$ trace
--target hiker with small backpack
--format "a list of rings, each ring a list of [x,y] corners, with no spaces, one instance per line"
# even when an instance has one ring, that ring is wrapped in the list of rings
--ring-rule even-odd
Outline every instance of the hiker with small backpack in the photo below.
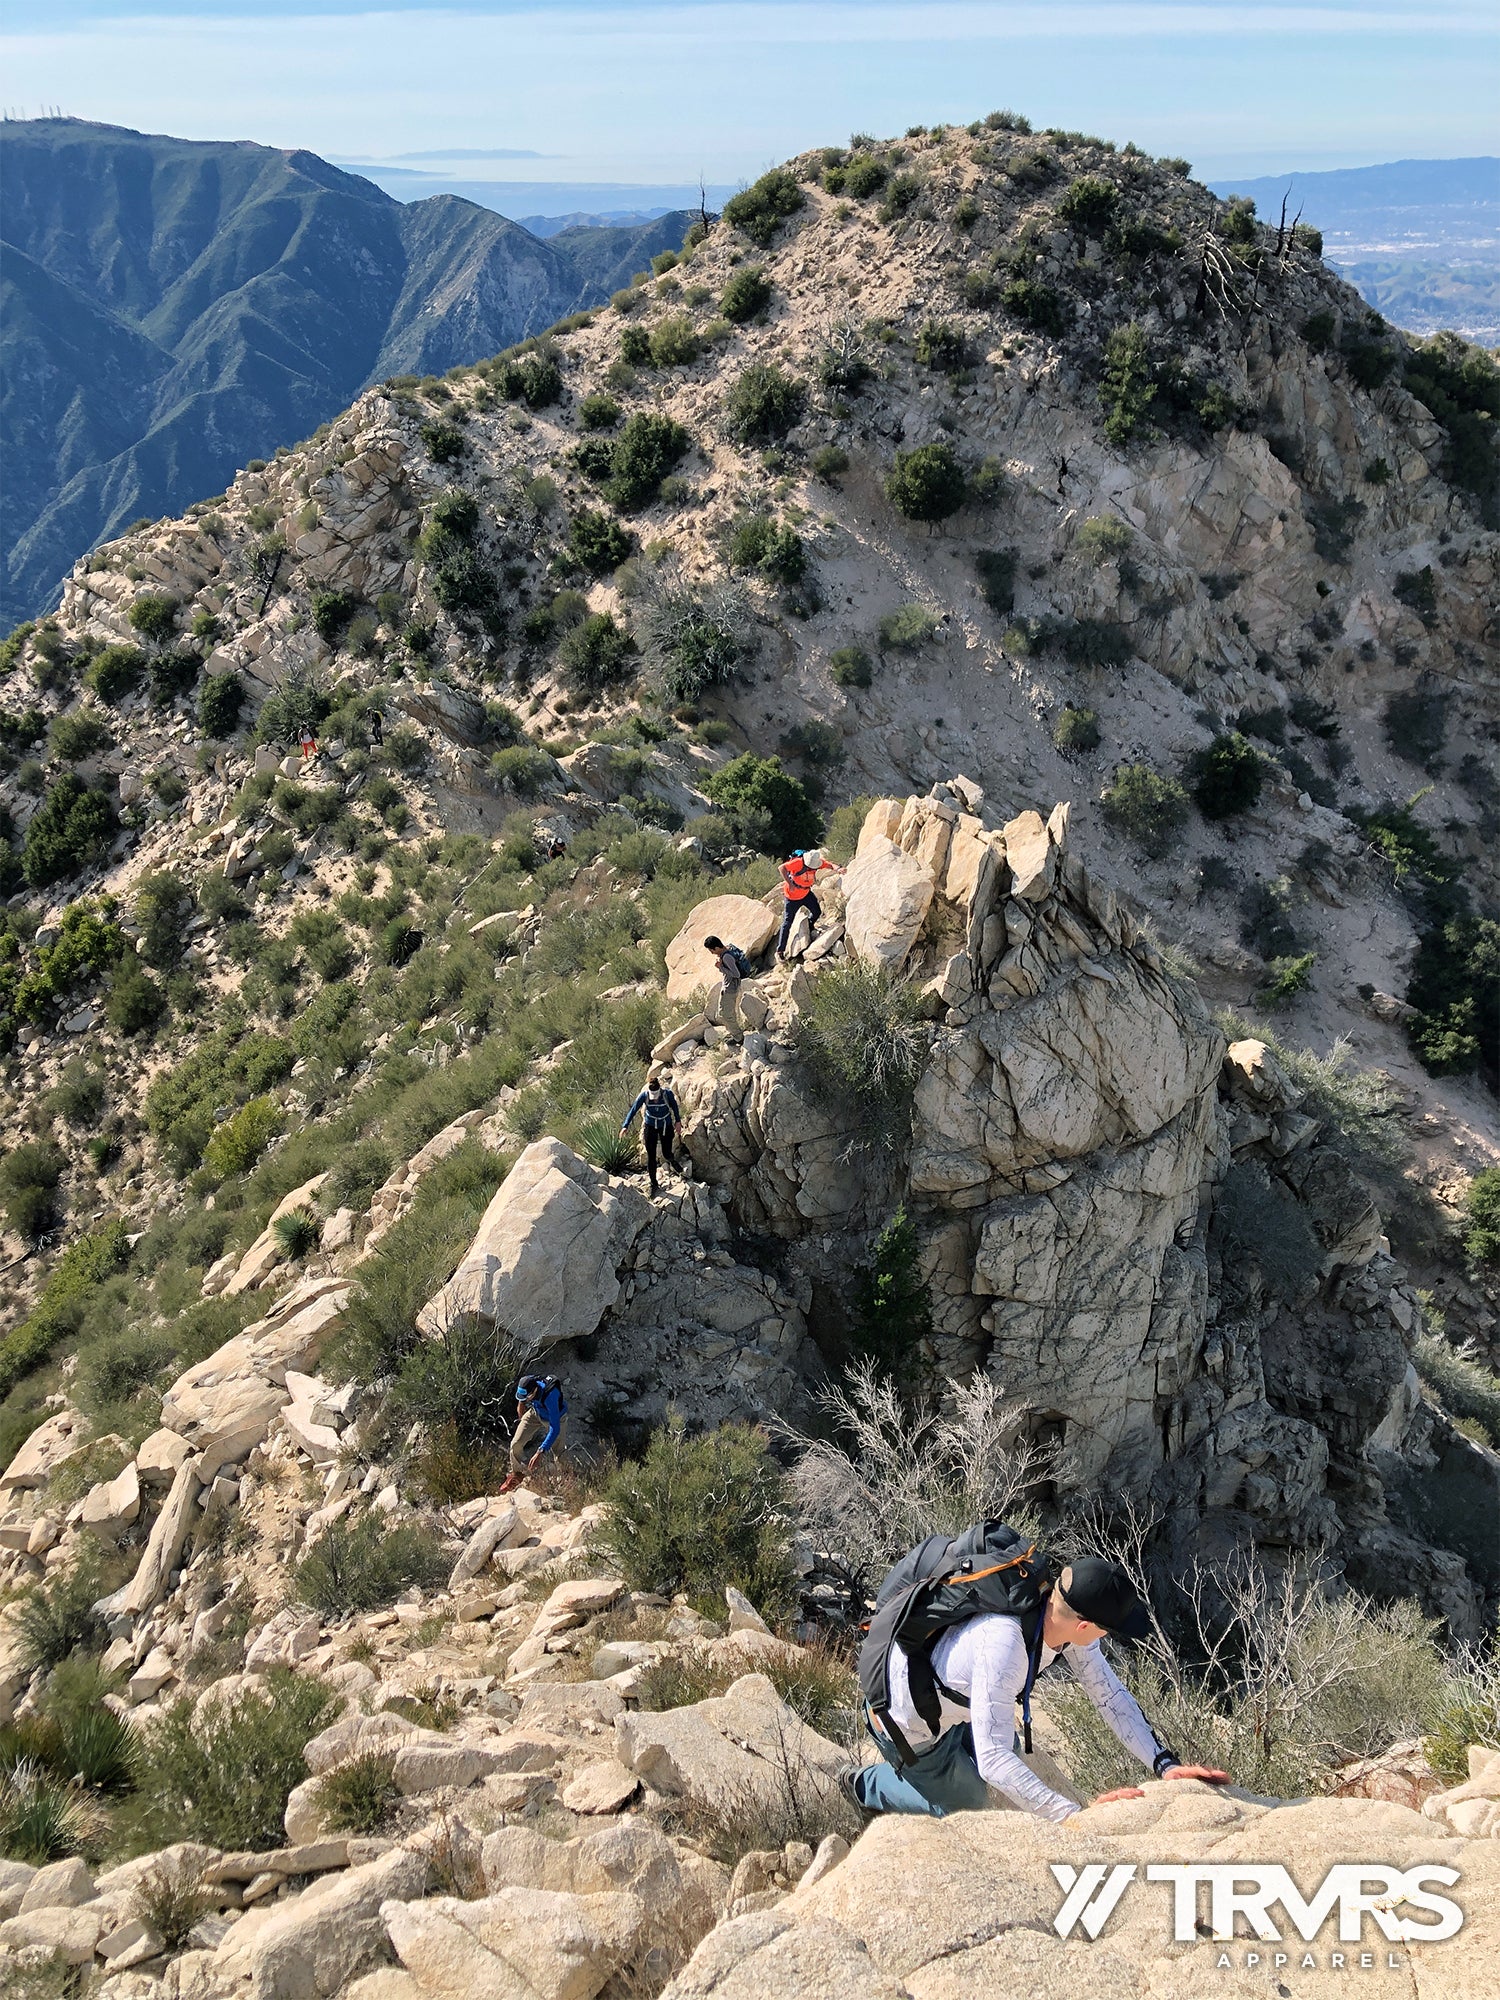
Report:
[[[1038,1675],[1064,1652],[1078,1681],[1117,1739],[1156,1777],[1227,1783],[1227,1771],[1182,1763],[1158,1738],[1138,1705],[1098,1649],[1103,1636],[1142,1638],[1150,1631],[1149,1613],[1123,1566],[1100,1558],[1079,1559],[1054,1576],[1045,1558],[1004,1523],[987,1521],[954,1538],[931,1536],[894,1566],[882,1585],[858,1663],[868,1725],[883,1761],[845,1772],[845,1791],[862,1810],[944,1816],[953,1811],[986,1809],[991,1786],[1015,1807],[1058,1822],[1081,1808],[1043,1782],[1018,1753],[1031,1753],[1031,1695]],[[1134,1786],[1103,1793],[1094,1803],[1143,1795]],[[1019,1703],[1024,1740],[1018,1741],[1013,1720]]]
[[[568,1407],[557,1378],[524,1375],[516,1385],[517,1419],[509,1450],[509,1472],[499,1489],[503,1494],[519,1485],[525,1473],[536,1468],[544,1455],[550,1452],[562,1437]]]
[[[622,1136],[627,1132],[637,1113],[641,1112],[650,1190],[653,1197],[659,1193],[657,1157],[659,1148],[667,1165],[675,1174],[677,1167],[673,1152],[673,1138],[681,1139],[681,1113],[675,1094],[654,1074],[632,1105],[620,1129]]]
[[[727,944],[715,935],[704,938],[704,947],[713,955],[720,982],[716,1008],[711,1001],[711,1013],[718,1011],[720,1024],[742,1033],[743,1023],[739,1006],[740,988],[750,969],[748,957],[738,946]]]

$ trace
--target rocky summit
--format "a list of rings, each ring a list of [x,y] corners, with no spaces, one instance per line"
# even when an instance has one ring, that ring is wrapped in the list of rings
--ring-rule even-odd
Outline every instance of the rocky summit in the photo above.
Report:
[[[1496,1292],[1496,369],[1478,349],[1397,335],[1321,264],[1315,240],[1209,196],[1184,167],[1000,114],[984,123],[809,154],[765,176],[595,311],[475,367],[392,380],[210,501],[95,550],[69,576],[58,613],[5,641],[4,1196],[10,1317],[0,1348],[1,1949],[21,1971],[119,2000],[567,2000],[763,1996],[1350,1991],[1366,1967],[1413,1996],[1492,1988],[1500,1735],[1492,1660],[1500,1518]],[[1186,1758],[1230,1767],[1230,1787],[1137,1778],[1063,1676],[1039,1685],[1034,1769],[1079,1810],[1058,1826],[1012,1810],[865,1824],[840,1779],[870,1754],[849,1659],[874,1586],[910,1541],[998,1513],[1066,1555],[1107,1549],[1135,1566],[1159,1619],[1121,1671]],[[1385,1872],[1353,1913],[1255,1919],[1212,1887],[1217,1864],[1286,1871],[1303,1897],[1341,1863]],[[569,1408],[555,1451],[507,1457],[520,1373],[557,1377]],[[646,1177],[629,1114],[649,1075],[670,1089],[679,1143]],[[818,906],[784,925],[778,861],[806,849]],[[1120,1888],[1108,1916],[1059,1915],[1091,1865]],[[1420,1915],[1420,1870],[1446,1870],[1461,1928]],[[1207,1870],[1193,1899],[1151,1869]]]

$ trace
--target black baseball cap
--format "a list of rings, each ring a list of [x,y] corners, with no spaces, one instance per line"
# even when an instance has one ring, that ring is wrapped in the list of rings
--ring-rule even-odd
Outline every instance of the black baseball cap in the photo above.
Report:
[[[1114,1635],[1142,1640],[1151,1633],[1149,1614],[1127,1571],[1118,1563],[1099,1558],[1081,1558],[1072,1564],[1070,1578],[1065,1588],[1059,1587],[1065,1603],[1080,1617]]]

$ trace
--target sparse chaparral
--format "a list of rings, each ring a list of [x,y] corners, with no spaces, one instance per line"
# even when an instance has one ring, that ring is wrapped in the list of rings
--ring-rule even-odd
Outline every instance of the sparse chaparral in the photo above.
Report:
[[[0,1204],[0,1954],[29,2000],[942,2000],[1365,1992],[1448,2000],[1500,1982],[1500,1319],[1499,369],[1481,350],[1393,331],[1321,263],[1315,234],[1216,200],[1177,162],[995,117],[807,154],[766,175],[602,308],[476,367],[395,379],[178,520],[146,525],[77,564],[56,612],[4,641],[0,685]],[[1172,1756],[1233,1783],[1144,1779],[1066,1676],[1038,1682],[1032,1769],[1066,1819],[995,1810],[867,1821],[844,1781],[872,1756],[851,1661],[874,1588],[908,1546],[1002,1517],[1065,1563],[1107,1555],[1137,1580],[1152,1630],[1114,1662]],[[1405,1875],[1274,1939],[1156,1868],[1286,1868],[1304,1898],[1340,1863]],[[1463,1912],[1457,1935],[1423,1937],[1422,1873]],[[519,1381],[539,1408],[512,1455]]]

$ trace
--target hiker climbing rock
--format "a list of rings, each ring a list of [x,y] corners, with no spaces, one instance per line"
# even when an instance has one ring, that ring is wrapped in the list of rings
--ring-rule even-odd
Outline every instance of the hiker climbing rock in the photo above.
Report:
[[[740,988],[750,969],[748,957],[741,948],[712,935],[704,939],[704,947],[713,956],[720,983],[717,1011],[722,1025],[736,1032],[742,1032],[743,1024],[739,1003]]]
[[[623,1136],[637,1114],[641,1111],[650,1189],[653,1195],[658,1194],[657,1156],[659,1147],[667,1167],[675,1173],[677,1169],[673,1154],[673,1139],[681,1137],[680,1109],[674,1094],[658,1077],[653,1077],[632,1105],[620,1129]]]
[[[369,713],[368,720],[370,739],[372,746],[378,748],[383,746],[384,738],[384,725],[382,712],[378,709],[372,709]]]
[[[1031,1692],[1038,1675],[1065,1651],[1075,1677],[1119,1742],[1158,1777],[1228,1782],[1227,1771],[1183,1763],[1158,1739],[1139,1706],[1098,1650],[1104,1634],[1140,1639],[1150,1632],[1149,1614],[1124,1567],[1100,1558],[1080,1559],[1053,1577],[1045,1560],[1010,1527],[989,1521],[954,1539],[931,1536],[895,1565],[882,1585],[858,1664],[868,1726],[883,1761],[844,1773],[845,1792],[864,1810],[945,1816],[952,1811],[985,1809],[992,1786],[1014,1806],[1054,1821],[1080,1810],[1072,1800],[1050,1789],[1017,1753],[1031,1750]],[[1124,1787],[1101,1794],[1093,1803],[1141,1796],[1138,1787]],[[1013,1717],[1019,1702],[1025,1743],[1017,1741]]]
[[[317,744],[311,728],[304,722],[299,733],[299,740],[302,758],[304,761],[317,756]]]
[[[517,1420],[509,1451],[509,1473],[499,1489],[502,1493],[520,1484],[524,1474],[536,1468],[543,1456],[551,1451],[561,1438],[565,1425],[567,1405],[557,1378],[526,1375],[517,1384]]]
[[[823,850],[816,848],[808,850],[795,850],[792,856],[780,865],[784,902],[782,919],[776,946],[776,957],[785,957],[792,928],[798,914],[805,909],[809,919],[809,935],[823,912],[815,892],[815,879],[824,870],[841,873],[826,857]]]

